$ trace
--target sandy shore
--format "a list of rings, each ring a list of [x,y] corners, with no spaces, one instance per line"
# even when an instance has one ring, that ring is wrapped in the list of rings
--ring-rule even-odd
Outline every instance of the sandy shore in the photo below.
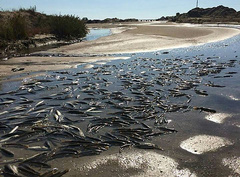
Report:
[[[113,35],[101,38],[94,41],[88,41],[65,46],[41,52],[44,53],[53,53],[76,54],[103,54],[128,53],[155,51],[163,49],[168,49],[202,44],[226,39],[234,36],[240,34],[240,30],[228,28],[204,27],[183,24],[163,23],[154,23],[113,24],[102,24],[90,25],[90,27],[97,27],[112,28]],[[1,61],[0,70],[0,77],[2,77],[14,74],[42,71],[65,69],[71,68],[80,63],[101,60],[112,60],[112,57],[66,57],[68,58],[60,57],[23,57],[19,58],[12,58],[6,61]],[[15,72],[11,72],[12,68],[24,68],[24,71]]]
[[[84,43],[80,43],[61,47],[57,49],[53,49],[48,51],[49,52],[63,53],[70,54],[102,54],[125,53],[130,53],[143,52],[154,51],[164,49],[183,47],[202,44],[226,39],[234,36],[240,34],[240,31],[236,29],[211,27],[188,26],[179,24],[169,24],[147,23],[141,23],[139,24],[129,24],[120,28],[124,32],[120,33],[115,33],[115,29],[113,35],[107,37],[101,38],[95,41],[89,41]]]
[[[42,72],[54,70],[68,69],[77,67],[77,65],[88,62],[93,62],[105,60],[124,59],[128,59],[125,57],[109,57],[105,56],[107,57],[26,57],[12,58],[9,60],[1,63],[0,68],[0,77],[8,76],[9,75],[36,72]],[[24,70],[16,72],[11,71],[14,68],[24,68]]]

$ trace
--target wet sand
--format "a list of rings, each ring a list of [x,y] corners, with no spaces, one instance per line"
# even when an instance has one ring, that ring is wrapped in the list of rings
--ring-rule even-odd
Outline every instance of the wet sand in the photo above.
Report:
[[[99,57],[26,57],[12,58],[9,60],[1,63],[0,68],[0,75],[3,79],[4,81],[4,76],[15,75],[19,75],[24,73],[26,74],[34,72],[42,72],[56,70],[66,69],[75,68],[79,65],[83,63],[89,62],[93,62],[105,60],[109,60],[108,61],[116,59],[126,59],[129,57],[111,57],[107,56],[105,57],[101,57],[97,56]],[[24,70],[15,72],[12,71],[13,68],[24,68]]]
[[[90,41],[83,43],[79,43],[50,50],[48,52],[60,53],[73,54],[104,54],[123,53],[127,53],[146,52],[159,50],[173,48],[185,47],[223,40],[234,36],[240,34],[240,31],[236,29],[225,28],[203,27],[186,26],[177,24],[169,24],[147,23],[141,23],[139,24],[131,24],[113,29],[114,30],[113,35],[107,37],[101,38],[95,41]],[[116,33],[114,32],[119,29],[123,30],[121,33]]]
[[[96,24],[90,25],[90,27],[109,28],[111,29],[113,34],[111,36],[103,37],[94,41],[89,41],[78,43],[44,51],[41,53],[51,53],[78,54],[89,55],[87,54],[103,55],[121,53],[130,53],[156,51],[163,49],[168,49],[181,47],[185,47],[223,40],[234,36],[240,34],[240,30],[227,28],[201,27],[197,27],[171,23],[128,23],[124,24]],[[1,61],[0,70],[0,77],[7,76],[15,74],[33,72],[53,70],[73,68],[76,64],[86,62],[100,60],[110,60],[114,58],[105,56],[107,57],[66,57],[68,58],[60,57],[30,57],[12,58],[7,61]],[[25,70],[15,73],[10,70],[13,68],[20,68],[20,67]]]

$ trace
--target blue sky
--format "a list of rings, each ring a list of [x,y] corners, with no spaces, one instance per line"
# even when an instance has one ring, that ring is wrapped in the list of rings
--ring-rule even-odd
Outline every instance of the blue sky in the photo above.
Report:
[[[16,9],[21,7],[26,8],[36,5],[37,11],[42,12],[49,14],[70,14],[75,15],[81,17],[87,17],[90,19],[104,19],[108,17],[113,18],[113,17],[122,18],[134,18],[145,19],[158,18],[162,16],[175,15],[177,11],[181,13],[188,11],[196,6],[196,0],[0,0],[0,8],[5,10]],[[199,6],[204,8],[222,5],[234,8],[238,11],[240,11],[240,0],[199,0]]]

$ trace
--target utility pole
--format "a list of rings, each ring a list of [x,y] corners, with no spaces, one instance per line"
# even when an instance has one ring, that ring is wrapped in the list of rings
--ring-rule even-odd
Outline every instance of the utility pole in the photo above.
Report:
[[[198,7],[198,0],[197,0],[196,7],[197,9]]]

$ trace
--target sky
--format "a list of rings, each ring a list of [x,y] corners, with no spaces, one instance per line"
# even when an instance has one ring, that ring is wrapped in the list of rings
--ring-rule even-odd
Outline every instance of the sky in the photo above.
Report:
[[[196,0],[0,0],[0,10],[8,10],[22,8],[28,8],[31,6],[37,6],[37,11],[49,14],[53,14],[62,15],[69,14],[77,16],[81,18],[86,17],[89,19],[98,19],[113,18],[115,17],[123,19],[129,18],[146,19],[154,19],[159,18],[163,16],[168,16],[175,15],[177,12],[184,13],[195,7],[196,7]],[[230,7],[240,11],[240,0],[199,0],[199,7],[204,8],[217,6],[222,5]]]

